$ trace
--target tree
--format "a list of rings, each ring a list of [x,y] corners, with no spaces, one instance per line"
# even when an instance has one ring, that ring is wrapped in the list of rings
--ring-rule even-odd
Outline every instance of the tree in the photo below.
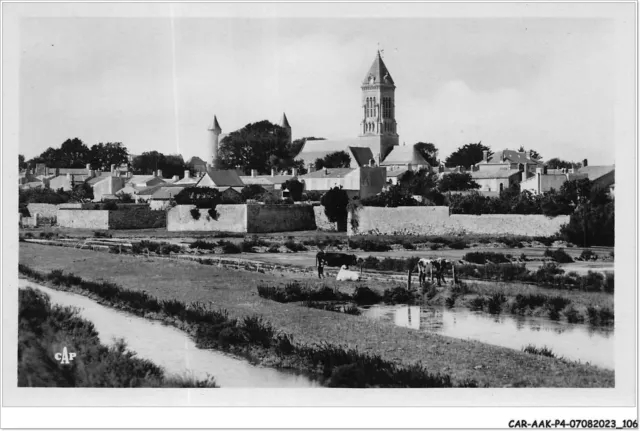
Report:
[[[289,190],[289,197],[294,201],[298,201],[302,200],[302,193],[304,189],[304,184],[296,179],[293,178],[286,181],[282,184],[282,190]]]
[[[539,160],[543,157],[535,150],[529,149],[531,158],[536,159],[534,160]],[[524,147],[524,146],[521,145],[518,151],[519,152],[524,152],[526,151]]]
[[[105,171],[109,171],[111,166],[112,165],[119,166],[128,163],[128,152],[127,148],[123,146],[121,142],[109,143],[99,143],[92,146],[90,150],[90,162],[93,169]]]
[[[348,212],[347,211],[347,207],[349,203],[349,198],[347,192],[341,188],[335,187],[326,192],[321,199],[321,204],[323,205],[325,214],[330,222],[334,223],[338,222],[338,231],[346,231],[346,225]]]
[[[473,143],[467,144],[462,147],[460,147],[446,158],[445,163],[446,167],[451,167],[462,166],[467,168],[483,160],[483,151],[489,151],[488,155],[489,159],[493,154],[488,146],[482,145],[480,141],[477,143]]]
[[[191,170],[180,155],[165,155],[156,151],[149,152],[145,152],[134,158],[132,165],[133,171],[137,174],[150,175],[158,170],[162,170],[163,177],[182,176],[185,170]]]
[[[59,151],[59,160],[62,165],[59,167],[74,168],[84,168],[90,159],[90,149],[78,138],[74,138],[72,139],[68,139],[64,142],[63,142]]]
[[[257,199],[267,191],[261,186],[256,184],[252,184],[244,187],[240,192],[244,200],[253,199]]]
[[[474,181],[470,173],[465,172],[461,173],[453,172],[442,176],[442,177],[438,182],[438,188],[441,192],[454,191],[460,191],[467,190],[476,189],[480,188],[480,185]]]
[[[326,155],[322,159],[318,158],[315,162],[315,169],[318,170],[325,168],[349,168],[351,163],[351,156],[344,151],[336,151],[338,152],[333,152]]]
[[[93,201],[94,197],[93,189],[90,185],[83,181],[82,183],[75,185],[72,190],[68,194],[70,202],[75,202],[84,203]]]
[[[255,168],[261,174],[266,174],[273,168],[279,169],[286,162],[293,160],[292,147],[285,129],[266,120],[255,123],[251,123],[242,128],[231,133],[221,140],[219,151],[220,167],[233,169],[240,165],[247,172]]]
[[[27,168],[28,166],[26,162],[25,163],[25,159],[24,155],[20,154],[19,153],[18,160],[18,164],[19,170],[22,170]]]
[[[431,143],[417,142],[414,147],[417,152],[433,167],[438,165],[437,154],[438,156],[438,149]]]
[[[571,168],[578,169],[583,166],[582,165],[581,163],[571,162],[559,159],[560,158],[553,158],[549,160],[548,160],[546,164],[549,169],[560,169],[564,168],[569,169]]]
[[[399,179],[398,185],[410,195],[415,195],[424,196],[436,187],[437,175],[426,169],[424,169],[417,171],[406,171]]]

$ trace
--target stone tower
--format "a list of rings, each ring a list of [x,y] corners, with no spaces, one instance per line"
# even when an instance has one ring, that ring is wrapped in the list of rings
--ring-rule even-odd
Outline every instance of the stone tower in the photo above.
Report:
[[[360,130],[362,138],[377,138],[379,142],[379,152],[383,159],[391,151],[392,147],[399,144],[399,137],[397,133],[397,124],[395,118],[395,84],[378,51],[374,60],[361,85],[363,117]],[[376,151],[372,148],[374,155]]]
[[[209,138],[207,158],[206,163],[216,168],[218,164],[218,157],[219,137],[222,131],[217,120],[217,118],[214,114],[214,118],[208,129],[209,133]]]
[[[292,130],[285,113],[284,112],[282,118],[280,126],[285,129],[286,133],[287,133],[288,141],[290,144],[292,141]]]

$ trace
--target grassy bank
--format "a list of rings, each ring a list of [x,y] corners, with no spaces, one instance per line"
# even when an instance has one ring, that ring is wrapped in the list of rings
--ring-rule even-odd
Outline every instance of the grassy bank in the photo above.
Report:
[[[477,382],[468,379],[454,384],[448,374],[431,373],[421,364],[415,364],[409,367],[402,367],[384,360],[377,355],[358,352],[359,350],[325,343],[306,345],[295,342],[290,335],[276,332],[271,324],[256,316],[246,317],[240,321],[229,316],[226,310],[216,310],[202,303],[187,304],[174,300],[161,300],[145,293],[122,288],[112,283],[88,281],[72,274],[66,274],[57,269],[45,274],[35,271],[27,266],[19,265],[20,274],[39,283],[47,282],[59,289],[75,291],[101,299],[108,305],[140,314],[153,313],[164,320],[171,319],[189,327],[189,332],[195,335],[196,343],[202,347],[236,351],[241,350],[248,356],[255,356],[257,352],[262,356],[292,357],[292,363],[306,371],[320,374],[331,387],[477,387]],[[65,318],[63,324],[74,325]]]
[[[261,298],[256,291],[258,283],[273,285],[295,281],[319,287],[324,284],[346,293],[352,293],[355,284],[311,279],[305,274],[286,272],[265,274],[198,264],[193,262],[104,253],[68,248],[54,248],[27,243],[20,243],[20,262],[43,273],[62,268],[87,280],[106,281],[140,292],[145,292],[162,300],[176,300],[184,303],[199,302],[226,309],[230,318],[241,320],[248,316],[258,316],[267,319],[276,330],[290,335],[301,344],[310,345],[328,342],[365,353],[375,353],[386,361],[405,366],[421,361],[433,372],[447,372],[455,382],[473,379],[481,386],[499,387],[508,386],[549,387],[612,387],[614,383],[614,372],[582,364],[569,364],[531,355],[505,348],[417,331],[356,316],[281,303]],[[374,283],[366,283],[373,290],[380,289]],[[379,285],[389,287],[388,282]]]
[[[183,387],[216,388],[214,379],[200,380],[166,375],[163,369],[149,361],[135,357],[135,353],[127,350],[126,345],[121,341],[110,347],[101,344],[93,324],[79,317],[75,309],[68,307],[52,306],[47,295],[31,288],[19,289],[18,362],[18,387],[108,387],[117,388],[150,387],[178,388]],[[65,347],[77,356],[68,364],[62,364],[54,359],[54,354],[61,351]]]

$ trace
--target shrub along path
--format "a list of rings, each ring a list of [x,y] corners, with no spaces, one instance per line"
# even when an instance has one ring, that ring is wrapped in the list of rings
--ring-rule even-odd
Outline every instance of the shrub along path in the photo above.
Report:
[[[26,243],[20,243],[20,262],[42,272],[60,269],[90,280],[108,280],[128,289],[144,291],[161,299],[173,299],[186,302],[202,301],[228,310],[231,317],[262,316],[277,329],[292,335],[295,339],[308,344],[326,342],[357,348],[361,352],[378,354],[384,359],[400,364],[410,365],[420,361],[432,372],[448,373],[454,380],[475,379],[479,384],[493,387],[512,386],[564,387],[613,387],[615,383],[614,372],[587,365],[566,362],[490,345],[415,331],[361,317],[280,303],[260,298],[257,293],[257,285],[261,282],[270,284],[295,280],[310,284],[321,284],[316,280],[294,274],[273,275],[231,270],[184,261],[172,261],[128,255],[118,255],[66,248],[54,248]]]

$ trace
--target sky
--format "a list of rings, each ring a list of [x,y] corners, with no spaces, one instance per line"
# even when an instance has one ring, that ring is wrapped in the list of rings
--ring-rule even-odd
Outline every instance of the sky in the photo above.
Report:
[[[586,157],[591,165],[614,163],[615,31],[610,21],[602,19],[534,18],[172,18],[25,18],[20,25],[19,150],[28,159],[75,136],[90,146],[99,142],[122,142],[134,155],[149,151],[205,157],[208,134],[207,127],[216,114],[224,134],[265,119],[278,123],[286,111],[294,139],[307,136],[335,139],[357,137],[361,119],[361,84],[379,48],[396,85],[396,117],[401,143],[432,142],[439,148],[442,160],[462,144],[481,142],[495,150],[524,148],[537,150],[546,161],[552,157],[580,161]]]

